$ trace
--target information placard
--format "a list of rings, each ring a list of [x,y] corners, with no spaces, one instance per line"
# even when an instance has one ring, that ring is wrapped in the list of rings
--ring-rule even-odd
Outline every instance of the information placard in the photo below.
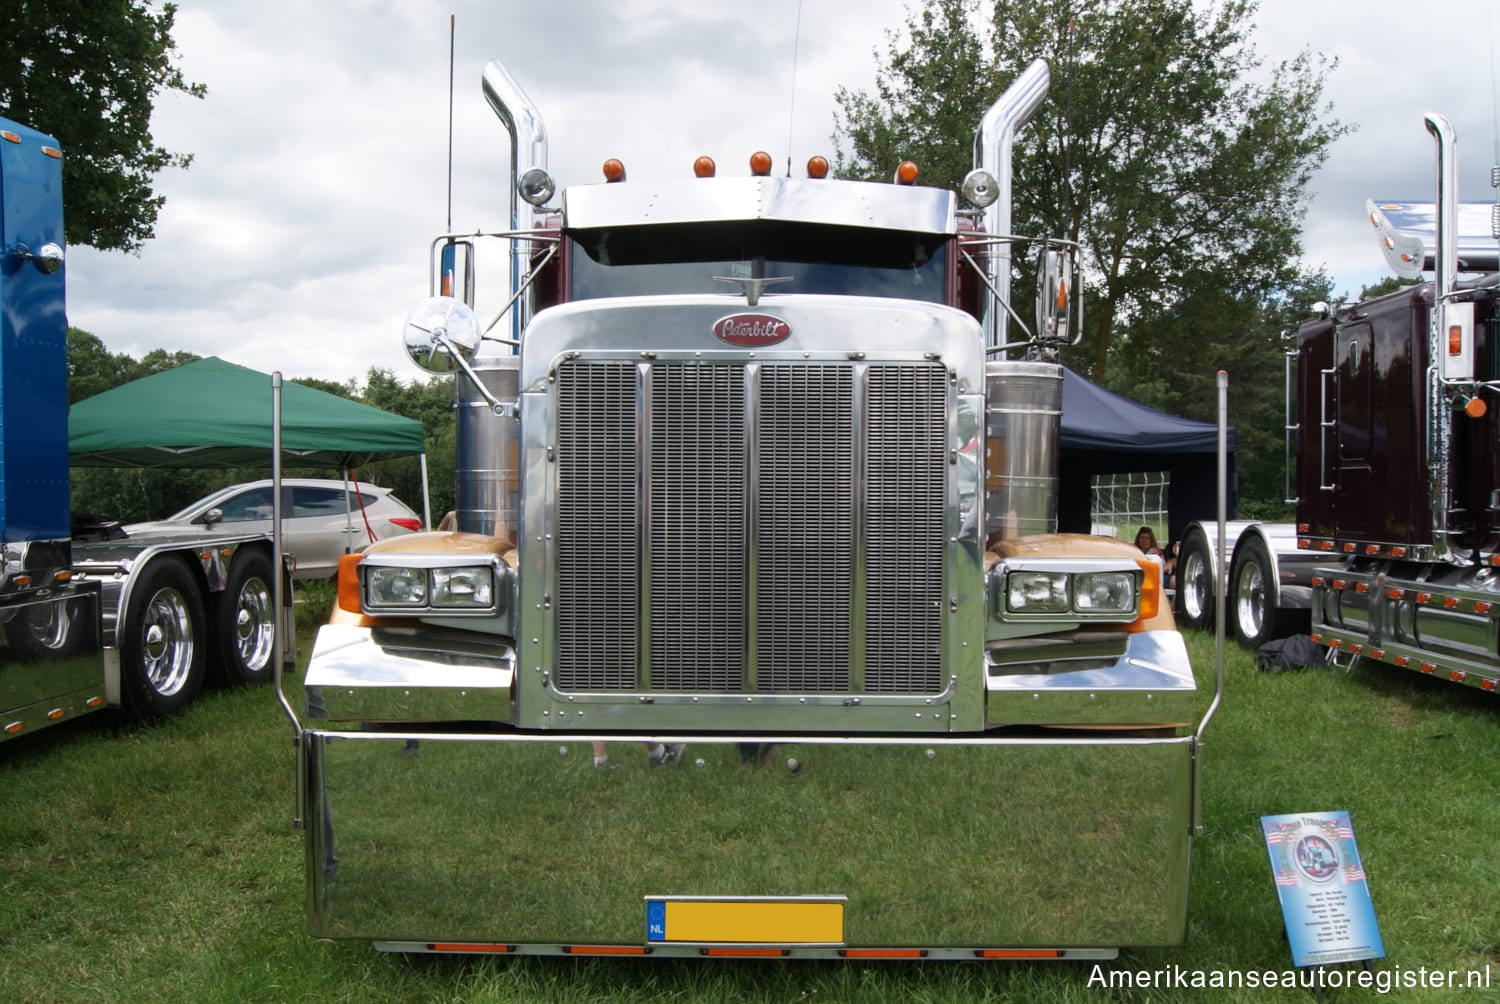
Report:
[[[1385,954],[1348,812],[1317,812],[1260,817],[1295,966],[1306,966],[1380,958]]]

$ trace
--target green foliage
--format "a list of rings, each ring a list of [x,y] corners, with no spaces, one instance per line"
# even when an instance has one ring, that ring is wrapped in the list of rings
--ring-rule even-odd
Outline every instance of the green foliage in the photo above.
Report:
[[[1266,72],[1248,37],[1255,5],[1245,0],[1226,0],[1208,7],[1185,0],[1047,0],[1041,2],[929,0],[908,20],[905,35],[891,38],[874,96],[841,90],[838,134],[852,149],[838,156],[841,174],[881,178],[903,156],[931,166],[923,177],[935,185],[954,185],[966,171],[975,128],[983,113],[1032,59],[1047,58],[1052,71],[1052,94],[1017,138],[1012,228],[1019,233],[1062,236],[1081,243],[1087,300],[1085,342],[1072,363],[1087,375],[1103,379],[1115,338],[1129,335],[1145,314],[1212,286],[1235,295],[1269,296],[1295,280],[1306,184],[1346,125],[1324,117],[1321,94],[1331,64],[1305,51]]]
[[[7,58],[0,62],[0,113],[55,136],[64,150],[63,175],[67,205],[66,242],[136,252],[152,234],[164,197],[153,194],[153,180],[165,167],[187,168],[192,155],[173,153],[154,143],[149,127],[155,97],[162,91],[176,91],[202,98],[205,85],[187,82],[176,65],[176,49],[171,34],[177,6],[171,3],[155,6],[137,0],[14,0],[0,9],[0,36],[6,39]]]

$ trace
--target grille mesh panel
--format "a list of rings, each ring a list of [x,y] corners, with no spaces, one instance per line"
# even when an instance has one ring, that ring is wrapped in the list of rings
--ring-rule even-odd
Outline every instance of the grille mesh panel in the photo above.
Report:
[[[558,374],[557,460],[559,483],[565,487],[557,518],[557,677],[562,689],[591,690],[635,689],[638,681],[637,628],[639,621],[639,518],[635,366],[628,363],[579,363],[561,367]]]
[[[946,369],[940,364],[740,364],[652,363],[642,377],[634,363],[579,361],[559,366],[557,400],[556,621],[558,684],[564,690],[652,690],[706,692],[932,692],[941,689],[947,400]]]
[[[847,691],[850,677],[850,598],[853,569],[853,372],[849,366],[776,365],[762,369],[758,431],[760,468],[759,477],[757,588],[758,689],[773,691]]]
[[[944,538],[945,402],[943,370],[934,367],[878,366],[870,370],[866,429],[868,490],[865,690],[881,692],[932,691],[941,683],[942,554]]]
[[[744,690],[746,652],[745,531],[746,459],[743,367],[662,364],[652,367],[650,402],[650,487],[649,508],[650,684],[653,689],[733,691]]]

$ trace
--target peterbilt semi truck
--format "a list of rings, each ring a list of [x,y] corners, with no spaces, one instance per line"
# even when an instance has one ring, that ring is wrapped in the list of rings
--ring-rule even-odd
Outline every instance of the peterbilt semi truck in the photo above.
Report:
[[[732,176],[703,157],[673,179],[629,179],[618,159],[604,161],[602,182],[555,190],[541,115],[499,62],[486,67],[482,92],[511,134],[510,229],[436,239],[431,297],[412,311],[403,336],[414,361],[457,380],[458,528],[378,543],[342,564],[337,611],[315,638],[301,703],[282,690],[297,740],[298,822],[305,832],[308,931],[402,952],[811,958],[1102,958],[1124,945],[1177,945],[1184,939],[1190,843],[1198,822],[1201,731],[1208,717],[1154,561],[1119,540],[1055,532],[1062,345],[1077,326],[1067,244],[1010,235],[1010,145],[1047,93],[1047,64],[1029,66],[980,123],[965,194],[919,185],[911,162],[889,183],[834,180],[819,157],[798,177],[776,177],[764,151]],[[489,325],[474,312],[477,247],[486,235],[510,245],[510,270]],[[1012,261],[1035,261],[1040,293],[1025,323],[1010,301]]]
[[[1500,461],[1496,390],[1500,385],[1500,338],[1496,328],[1497,236],[1495,205],[1458,202],[1456,138],[1446,118],[1432,113],[1424,120],[1436,146],[1436,201],[1368,203],[1366,209],[1388,263],[1402,279],[1432,278],[1362,302],[1329,309],[1301,324],[1288,368],[1289,499],[1296,504],[1296,524],[1231,523],[1224,559],[1216,560],[1213,528],[1190,527],[1179,557],[1179,603],[1188,621],[1206,623],[1213,617],[1213,575],[1227,565],[1227,617],[1237,638],[1252,646],[1295,630],[1308,632],[1341,664],[1372,660],[1493,691],[1500,683]]]
[[[190,703],[215,668],[232,681],[262,683],[270,680],[275,624],[272,600],[272,545],[264,535],[223,534],[192,541],[130,541],[109,521],[74,520],[70,511],[64,238],[60,147],[55,139],[16,122],[0,119],[0,432],[0,533],[3,537],[3,568],[0,573],[0,741],[116,706],[147,718],[170,713]]]

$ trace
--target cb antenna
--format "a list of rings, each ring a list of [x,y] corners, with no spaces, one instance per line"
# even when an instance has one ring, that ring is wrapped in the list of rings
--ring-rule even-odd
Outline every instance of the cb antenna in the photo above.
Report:
[[[455,53],[456,15],[450,12],[450,73],[448,103],[447,200],[446,233],[452,233],[453,146],[454,63]]]
[[[794,33],[794,44],[789,115],[787,161],[786,177],[791,177],[792,163],[793,130],[795,111],[795,93],[798,57],[798,52],[800,41],[800,25],[802,9],[802,0],[798,0],[797,11]]]

